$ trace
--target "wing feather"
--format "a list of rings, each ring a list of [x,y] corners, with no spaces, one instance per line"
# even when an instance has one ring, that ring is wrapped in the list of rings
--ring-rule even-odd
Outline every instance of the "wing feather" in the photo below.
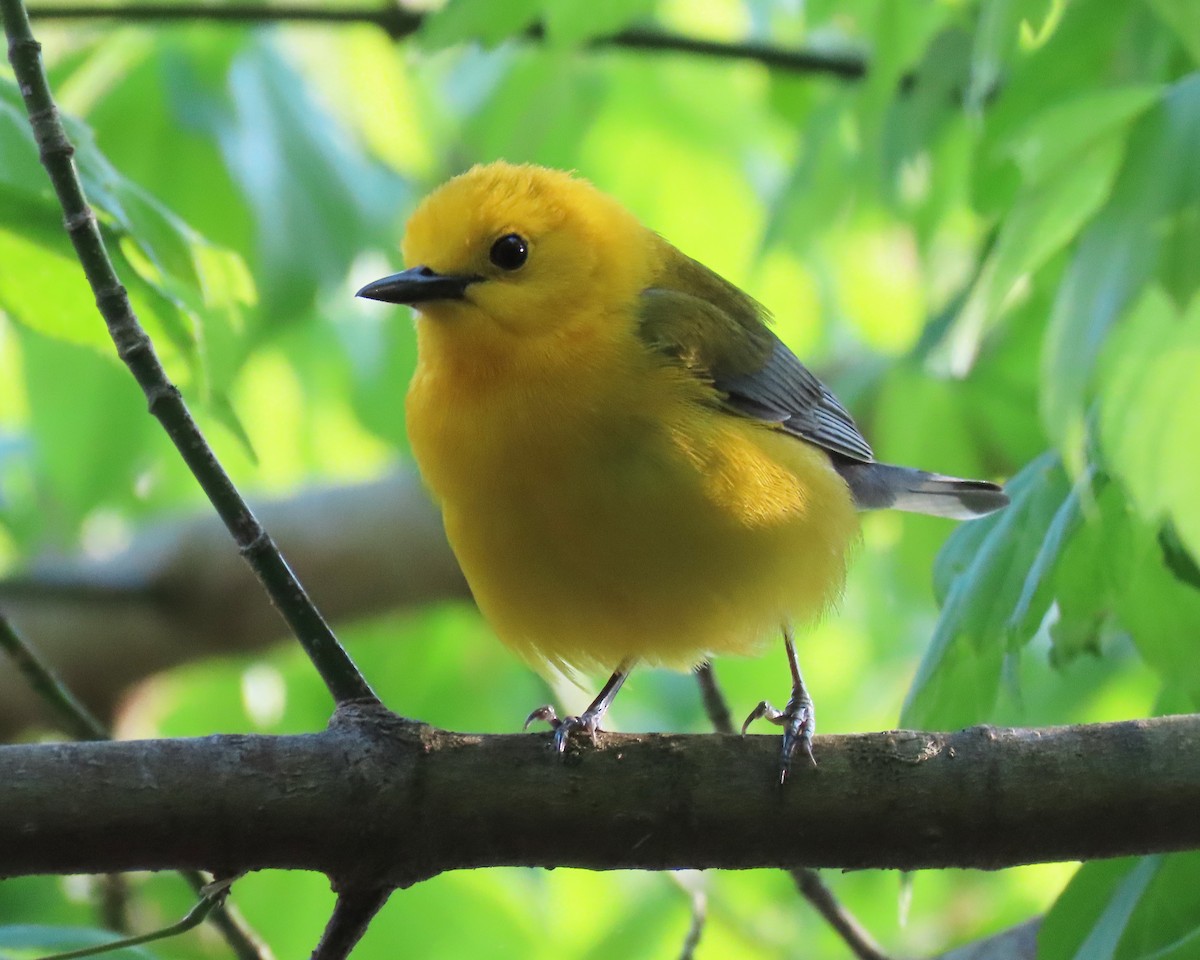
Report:
[[[776,423],[787,432],[852,461],[873,462],[873,452],[845,408],[766,325],[766,311],[751,298],[698,263],[676,253],[655,285],[642,292],[639,313],[639,333],[651,347],[685,366],[693,374],[711,382],[726,409],[748,417]]]

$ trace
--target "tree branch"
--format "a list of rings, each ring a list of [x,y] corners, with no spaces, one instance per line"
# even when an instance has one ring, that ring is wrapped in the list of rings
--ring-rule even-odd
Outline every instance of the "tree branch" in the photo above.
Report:
[[[82,701],[106,719],[129,687],[149,675],[195,659],[264,648],[286,636],[286,628],[251,571],[230,546],[228,532],[210,509],[188,516],[160,520],[136,530],[127,548],[102,560],[82,554],[41,556],[22,575],[0,582],[0,604],[18,630],[37,641],[38,650]],[[441,519],[413,470],[400,470],[368,483],[308,489],[290,497],[257,503],[253,506],[326,616],[336,624],[454,598],[469,600],[469,592],[444,536]],[[30,724],[59,728],[55,717],[15,671],[0,671],[0,740],[10,739]]]
[[[86,740],[101,740],[109,737],[107,729],[74,695],[33,647],[29,645],[12,625],[2,609],[0,611],[0,646],[10,657],[33,693],[51,710],[56,721],[74,738]]]
[[[416,33],[426,18],[424,14],[397,7],[322,8],[309,5],[279,4],[274,5],[137,3],[121,5],[32,6],[29,10],[30,18],[41,20],[119,20],[129,23],[198,22],[248,25],[270,23],[374,24],[397,41]],[[612,35],[593,39],[588,46],[652,52],[675,52],[715,59],[756,62],[771,68],[800,73],[824,74],[847,80],[860,80],[867,72],[867,61],[859,54],[808,49],[791,49],[755,42],[727,43],[683,36],[649,28],[631,28]],[[524,33],[526,39],[539,41],[545,38],[545,28],[537,23]]]
[[[81,740],[100,741],[109,740],[109,731],[73,695],[35,649],[24,641],[0,611],[0,647],[8,652],[32,687],[53,710],[59,721],[66,730]],[[209,916],[240,960],[270,960],[271,953],[257,935],[222,897],[219,902],[214,902],[200,915],[200,921]],[[115,930],[127,933],[125,921],[125,889],[120,874],[109,873],[103,896],[107,925]],[[203,894],[210,881],[196,870],[183,870],[181,875],[197,894]]]
[[[818,738],[819,769],[804,768],[786,788],[776,786],[777,737],[604,735],[600,749],[580,744],[559,762],[540,735],[469,735],[436,730],[371,707],[343,707],[323,733],[288,737],[218,736],[188,740],[7,746],[0,750],[0,875],[204,867],[224,874],[264,868],[311,869],[329,874],[340,887],[402,887],[447,870],[507,865],[624,869],[810,867],[873,868],[1005,867],[1024,863],[1099,858],[1200,847],[1200,715],[1037,730],[975,728],[953,734],[898,732]]]
[[[818,871],[807,867],[798,867],[789,871],[799,892],[845,942],[858,960],[888,960],[887,956],[866,929],[838,900],[821,878]],[[712,663],[705,663],[695,671],[706,713],[717,733],[730,735],[735,732],[727,703],[718,683]]]
[[[339,890],[333,912],[312,955],[312,960],[345,960],[365,933],[370,923],[389,898],[392,891],[389,887],[372,886],[364,889],[352,888]]]
[[[373,692],[342,647],[204,439],[178,389],[169,380],[150,339],[138,321],[108,255],[95,215],[88,204],[72,158],[74,152],[52,97],[41,59],[41,46],[33,37],[22,0],[0,0],[0,13],[9,43],[9,58],[23,98],[40,156],[64,212],[66,228],[118,354],[142,388],[152,415],[158,419],[235,540],[241,552],[319,672],[337,703],[358,699],[375,700]]]

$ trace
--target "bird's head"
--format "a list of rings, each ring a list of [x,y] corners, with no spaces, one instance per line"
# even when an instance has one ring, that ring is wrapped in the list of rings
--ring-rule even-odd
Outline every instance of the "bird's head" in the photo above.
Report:
[[[652,236],[629,212],[585,181],[556,170],[499,162],[475,167],[438,188],[423,201],[409,220],[402,247],[407,270],[363,286],[358,296],[412,306],[446,336],[482,339],[534,338],[563,329],[582,317],[610,316],[623,304],[630,304],[644,286],[651,267]]]

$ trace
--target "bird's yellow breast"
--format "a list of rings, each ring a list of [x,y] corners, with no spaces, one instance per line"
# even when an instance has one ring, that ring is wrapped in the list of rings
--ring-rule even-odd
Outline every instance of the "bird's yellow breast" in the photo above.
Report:
[[[715,653],[749,653],[785,620],[811,621],[834,601],[843,584],[846,555],[859,529],[849,491],[822,451],[764,424],[723,412],[713,404],[709,387],[660,362],[631,337],[587,333],[614,330],[613,324],[589,323],[563,333],[552,344],[527,341],[490,345],[454,329],[451,321],[420,320],[420,363],[409,392],[407,413],[410,441],[426,482],[441,505],[448,536],[483,614],[505,642],[535,665],[548,661],[559,667],[612,669],[627,657],[685,668]]]

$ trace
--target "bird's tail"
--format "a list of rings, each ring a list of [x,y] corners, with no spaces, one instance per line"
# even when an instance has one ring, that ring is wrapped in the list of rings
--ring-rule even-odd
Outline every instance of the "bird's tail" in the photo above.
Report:
[[[991,482],[956,478],[927,472],[922,470],[879,463],[838,463],[837,468],[851,489],[858,509],[865,510],[889,508],[961,520],[972,519],[986,515],[1008,504],[1009,499],[1000,486]]]

